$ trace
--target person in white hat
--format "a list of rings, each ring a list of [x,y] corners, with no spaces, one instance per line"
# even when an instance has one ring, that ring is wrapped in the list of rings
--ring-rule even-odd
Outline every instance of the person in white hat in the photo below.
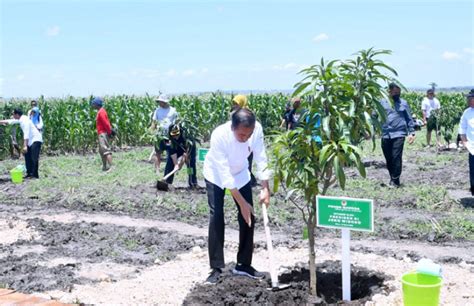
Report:
[[[178,113],[174,107],[170,106],[170,100],[168,96],[163,94],[154,100],[158,103],[158,107],[155,110],[153,114],[152,119],[151,129],[157,130],[157,137],[159,138],[157,142],[154,149],[155,155],[155,162],[154,162],[156,174],[159,174],[161,161],[161,155],[163,151],[167,150],[167,143],[166,136],[168,132],[169,127],[175,122],[178,117]]]

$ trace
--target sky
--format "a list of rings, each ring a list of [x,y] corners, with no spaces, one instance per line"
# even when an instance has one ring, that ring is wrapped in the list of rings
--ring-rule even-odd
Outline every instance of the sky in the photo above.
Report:
[[[433,81],[441,87],[474,86],[474,0],[396,1],[389,0],[277,1],[188,1],[50,0],[0,0],[0,97],[36,97],[43,95],[49,97],[127,94],[185,93],[224,90],[288,90],[303,77],[298,73],[302,68],[319,63],[321,59],[349,59],[358,50],[371,48],[392,50],[393,54],[380,58],[397,70],[400,80],[405,86],[423,88]]]

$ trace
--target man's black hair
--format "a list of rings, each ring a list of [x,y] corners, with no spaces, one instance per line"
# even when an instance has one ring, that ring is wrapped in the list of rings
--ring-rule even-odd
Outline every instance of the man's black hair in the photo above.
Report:
[[[395,88],[401,89],[399,85],[393,82],[391,83],[390,83],[388,87],[390,89],[388,90],[393,90]]]
[[[427,92],[427,94],[432,93],[434,94],[434,90],[432,89],[428,89]]]
[[[244,108],[240,108],[232,113],[231,118],[232,124],[232,128],[235,129],[239,127],[239,126],[250,127],[254,127],[255,125],[256,119],[254,113],[248,109]]]
[[[13,114],[15,114],[21,116],[23,115],[23,111],[19,108],[15,108],[13,112]]]

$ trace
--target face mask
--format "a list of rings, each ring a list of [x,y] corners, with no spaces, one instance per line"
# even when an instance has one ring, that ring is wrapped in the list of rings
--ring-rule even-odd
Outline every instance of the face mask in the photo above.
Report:
[[[400,99],[400,94],[396,94],[398,95],[393,95],[392,97],[394,101],[399,101]]]

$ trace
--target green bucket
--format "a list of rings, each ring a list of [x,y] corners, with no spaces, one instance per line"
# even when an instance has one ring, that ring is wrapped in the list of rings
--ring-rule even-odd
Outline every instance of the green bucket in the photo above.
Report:
[[[23,171],[21,169],[15,168],[10,171],[11,177],[12,182],[16,184],[19,184],[23,182]]]
[[[408,272],[403,275],[401,279],[402,283],[404,306],[417,306],[421,305],[426,306],[435,306],[439,305],[439,301],[440,289],[442,285],[442,278],[435,276],[413,272]]]

